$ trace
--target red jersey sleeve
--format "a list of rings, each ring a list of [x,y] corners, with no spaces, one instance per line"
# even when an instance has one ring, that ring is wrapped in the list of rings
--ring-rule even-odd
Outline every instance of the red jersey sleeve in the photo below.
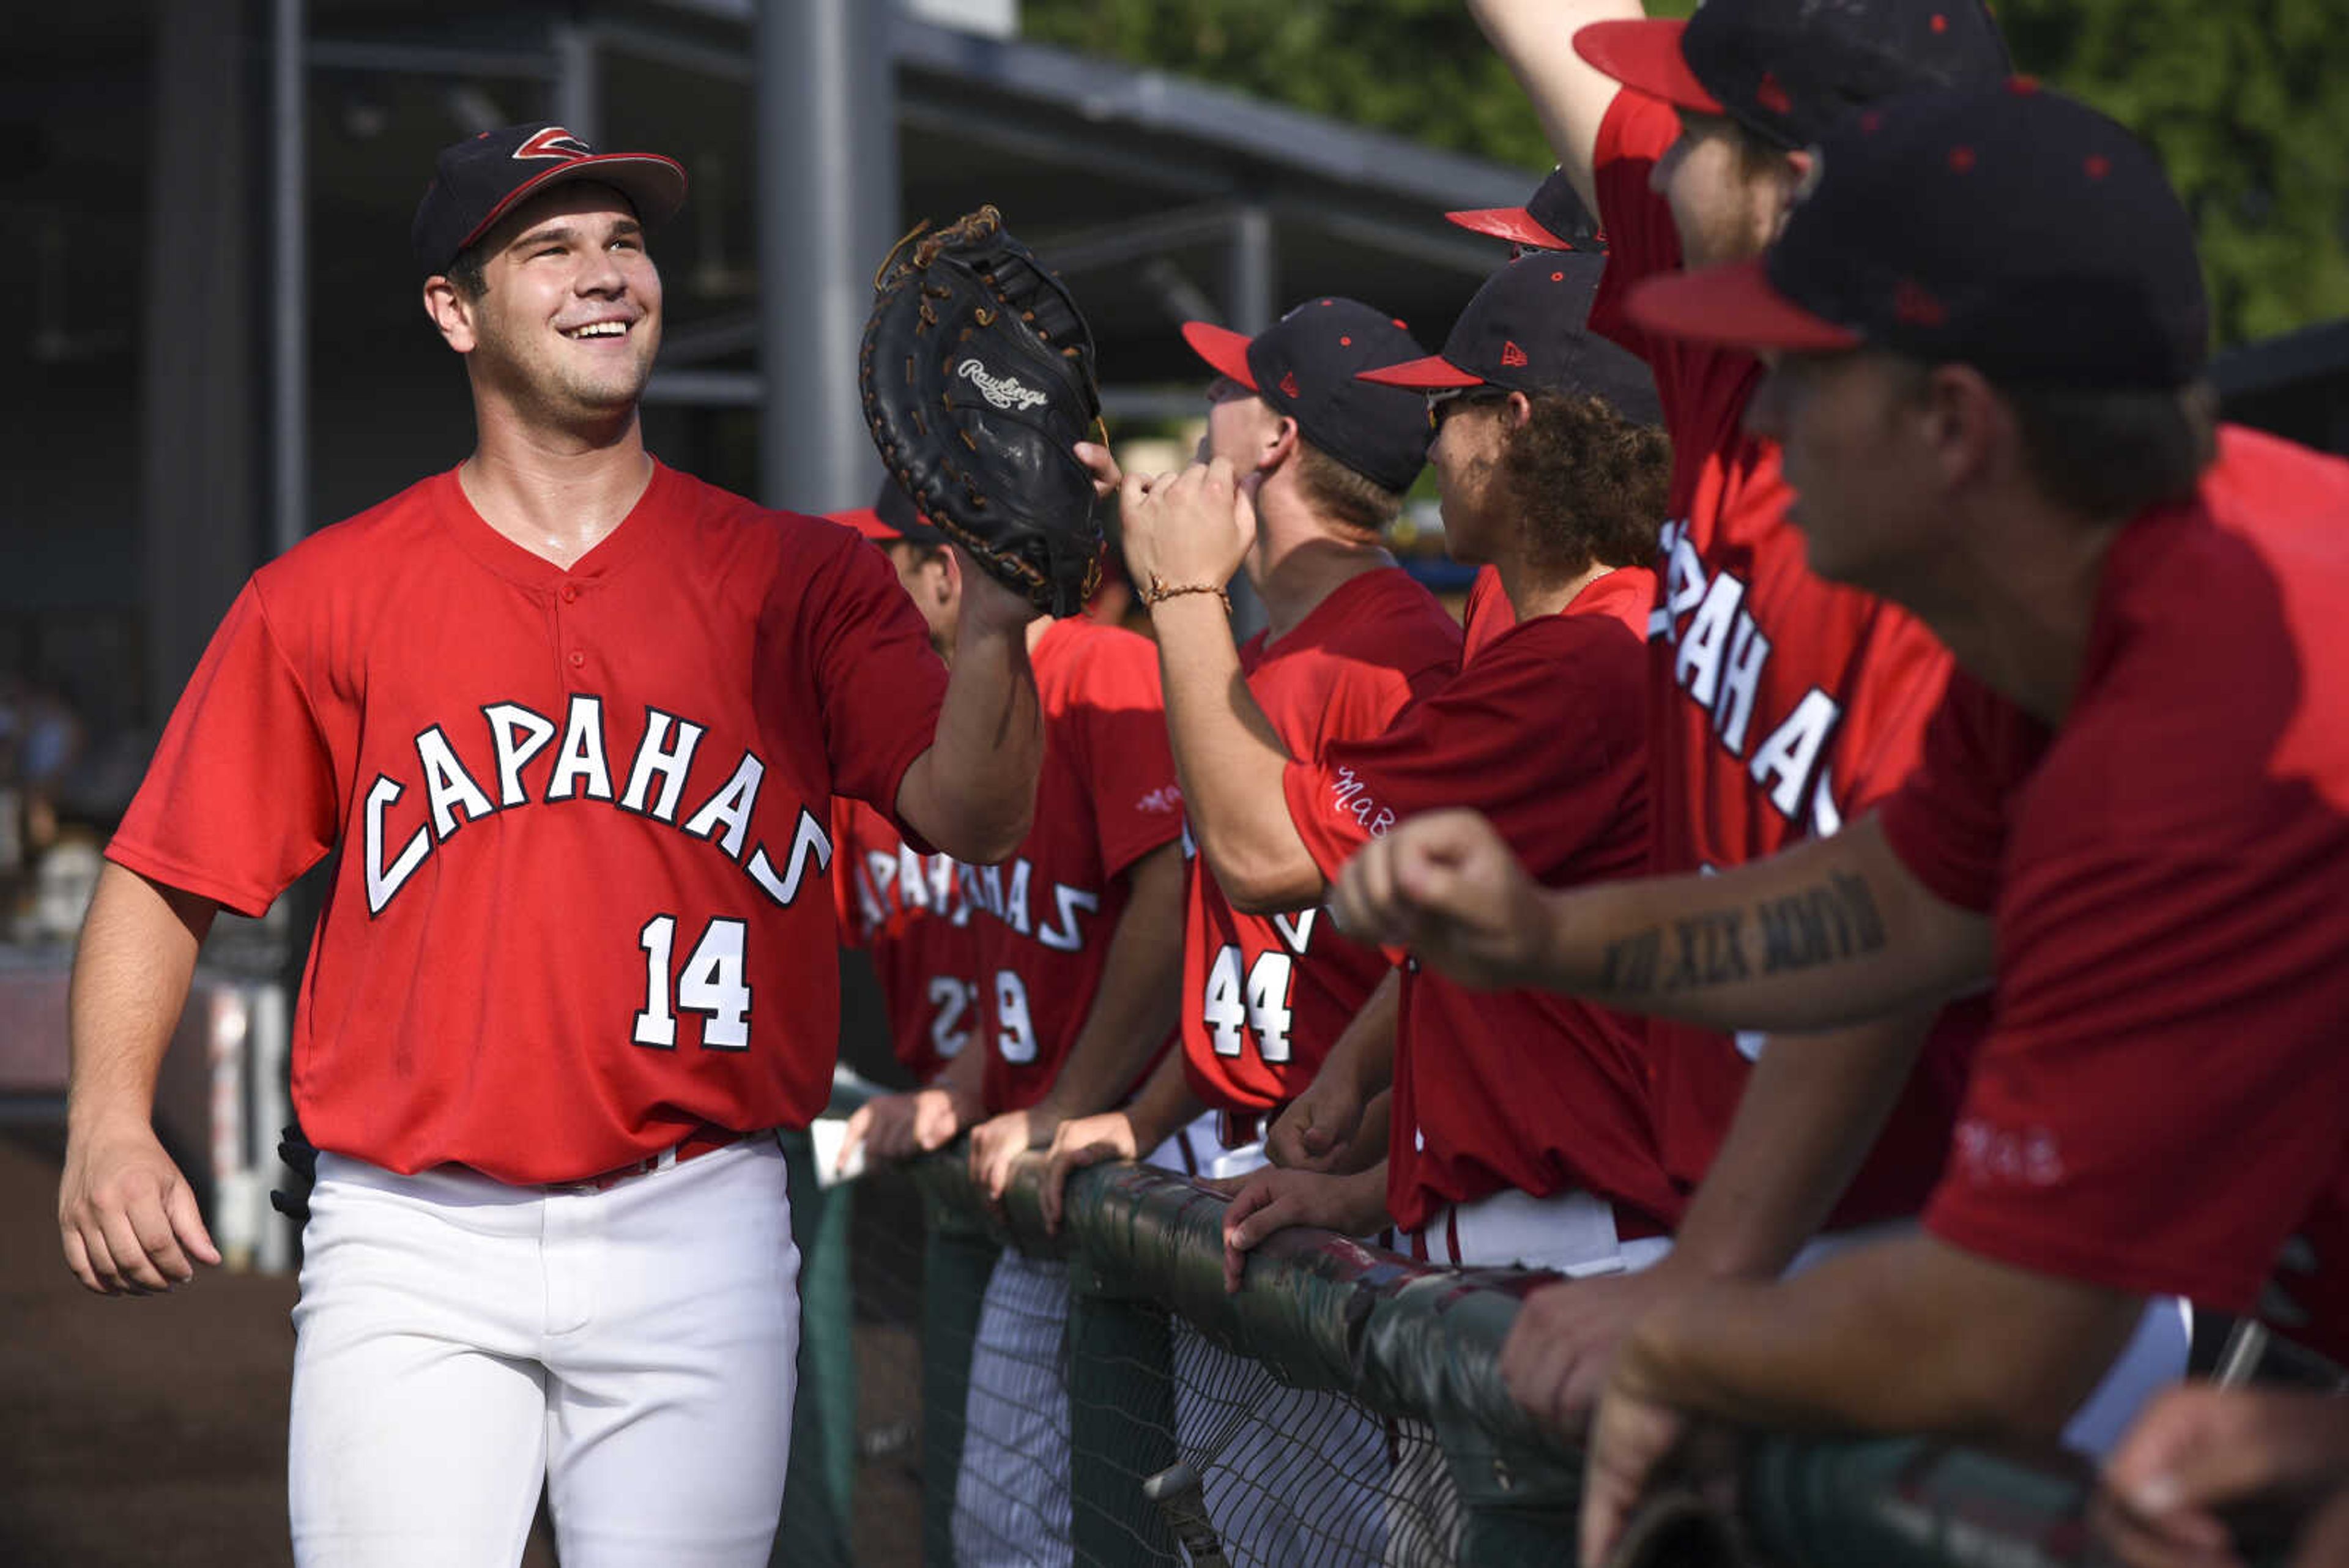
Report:
[[[805,573],[802,655],[814,662],[835,792],[866,802],[894,821],[902,774],[931,743],[947,684],[947,670],[929,641],[926,625],[906,597],[887,558],[848,530],[829,526],[810,530],[803,562],[787,565],[784,574]]]
[[[260,917],[281,891],[325,856],[335,841],[341,814],[331,754],[295,662],[272,624],[257,581],[249,583],[232,606],[176,707],[143,782],[108,850],[109,858],[158,882],[209,898],[247,917]]]
[[[1878,807],[1880,825],[1896,857],[1933,895],[1960,909],[1990,913],[1998,889],[2009,797],[2045,754],[2049,732],[1962,670],[1957,670],[1924,734],[1920,759],[1902,784]]]
[[[2349,860],[2349,814],[2323,788],[2349,774],[2338,714],[2349,712],[2329,607],[2302,604],[2292,626],[2279,595],[2342,589],[2349,570],[2255,560],[2223,531],[2187,521],[2141,524],[2115,546],[2080,694],[2038,766],[2009,790],[1997,909],[1999,967],[1996,1024],[1979,1052],[1944,1178],[1926,1213],[1927,1227],[1951,1243],[2013,1264],[2141,1293],[2172,1293],[2244,1313],[2338,1169],[2349,1130],[2349,1054],[2340,1044],[2349,919],[2339,893]]]
[[[1121,635],[1093,639],[1086,651],[1083,742],[1090,798],[1104,877],[1114,879],[1143,857],[1178,838],[1184,826],[1181,794],[1173,757],[1154,645],[1139,636]]]
[[[1622,809],[1620,773],[1630,752],[1636,762],[1639,715],[1634,706],[1629,725],[1619,722],[1626,705],[1613,691],[1590,692],[1588,700],[1560,696],[1560,688],[1583,685],[1587,666],[1551,656],[1551,649],[1520,634],[1476,659],[1446,684],[1407,709],[1383,734],[1331,741],[1317,758],[1291,762],[1283,783],[1291,817],[1318,866],[1332,881],[1360,847],[1408,816],[1460,804],[1540,798],[1546,843],[1584,839],[1612,829]],[[1639,674],[1637,640],[1612,623],[1588,634],[1623,643],[1627,656],[1604,662],[1605,678]],[[1533,713],[1578,732],[1573,743],[1528,748],[1524,727]],[[1529,754],[1545,767],[1569,753],[1589,774],[1547,774],[1537,790],[1524,777]],[[1587,795],[1582,785],[1602,780],[1604,787]]]

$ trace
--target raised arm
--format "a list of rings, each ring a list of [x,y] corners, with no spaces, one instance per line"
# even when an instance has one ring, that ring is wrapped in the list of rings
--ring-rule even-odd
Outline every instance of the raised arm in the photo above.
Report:
[[[1639,0],[1469,0],[1469,10],[1531,99],[1554,153],[1588,212],[1597,213],[1593,171],[1598,130],[1619,85],[1583,61],[1571,47],[1574,32],[1588,23],[1643,16]]]
[[[158,1071],[187,999],[198,950],[219,908],[213,901],[162,886],[109,861],[100,872],[78,944],[69,994],[70,1068],[67,1152],[59,1198],[59,1220],[66,1262],[86,1288],[107,1294],[158,1292],[193,1278],[193,1261],[217,1265],[221,1258],[204,1226],[191,1189],[154,1133],[152,1109]]]
[[[965,560],[962,572],[964,588],[949,682],[931,744],[903,774],[896,802],[898,816],[936,847],[967,862],[997,864],[1016,850],[1030,826],[1043,742],[1040,705],[1024,633],[1034,609]]]
[[[1326,891],[1325,880],[1289,815],[1282,783],[1291,756],[1247,686],[1226,609],[1214,592],[1190,592],[1163,599],[1151,608],[1173,747],[1193,838],[1233,908],[1247,913],[1278,913],[1318,904]],[[1256,534],[1251,499],[1221,459],[1173,476],[1126,478],[1121,510],[1128,558],[1140,582],[1219,588],[1237,570]]]
[[[1898,860],[1873,815],[1836,835],[1724,873],[1600,884],[1551,893],[1535,884],[1487,822],[1472,812],[1442,812],[1412,820],[1369,846],[1347,866],[1332,908],[1355,940],[1405,946],[1430,966],[1472,985],[1553,989],[1630,1011],[1681,1019],[1713,1029],[1826,1030],[1937,1002],[1987,981],[1992,970],[1990,921],[1937,898]]]

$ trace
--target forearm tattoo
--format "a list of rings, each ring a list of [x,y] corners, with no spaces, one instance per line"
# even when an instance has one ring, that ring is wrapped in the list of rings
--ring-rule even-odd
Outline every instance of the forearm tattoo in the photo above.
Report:
[[[1887,940],[1883,922],[1865,877],[1837,873],[1814,887],[1744,908],[1705,912],[1635,932],[1609,944],[1602,958],[1601,993],[1630,997],[1668,994],[1847,961],[1882,950]],[[1750,946],[1748,931],[1759,933],[1759,953]]]

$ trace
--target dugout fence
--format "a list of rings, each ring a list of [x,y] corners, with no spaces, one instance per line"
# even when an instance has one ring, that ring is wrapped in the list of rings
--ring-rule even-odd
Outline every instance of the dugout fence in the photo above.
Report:
[[[1237,1294],[1223,1288],[1220,1195],[1176,1174],[1126,1163],[1073,1177],[1061,1234],[1042,1225],[1037,1159],[1026,1160],[999,1209],[968,1182],[960,1147],[831,1189],[809,1254],[801,1420],[777,1563],[937,1568],[956,1563],[956,1483],[969,1421],[1018,1428],[998,1401],[1065,1392],[1066,1427],[1037,1419],[1031,1462],[978,1500],[964,1483],[961,1561],[1129,1568],[1294,1567],[1525,1568],[1574,1562],[1578,1455],[1526,1417],[1502,1387],[1497,1355],[1523,1294],[1551,1276],[1523,1271],[1433,1268],[1330,1232],[1291,1230],[1258,1250]],[[1748,1444],[1734,1499],[1669,1494],[1642,1515],[1620,1561],[1630,1568],[1713,1568],[1774,1563],[1830,1568],[2087,1568],[2102,1561],[2084,1521],[2093,1478],[2081,1462],[2002,1456],[1921,1439],[1816,1440],[1765,1435]],[[1008,1250],[1065,1295],[1065,1311],[1008,1380],[974,1391],[969,1356],[991,1278]],[[1050,1550],[1052,1510],[1071,1519],[1074,1558]]]

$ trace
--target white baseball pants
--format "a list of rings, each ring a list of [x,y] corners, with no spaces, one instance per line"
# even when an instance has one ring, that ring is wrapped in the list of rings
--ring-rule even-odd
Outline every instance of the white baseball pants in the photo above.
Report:
[[[604,1191],[512,1187],[462,1171],[406,1176],[322,1153],[301,1272],[290,1439],[289,1499],[295,1559],[302,1568],[510,1568],[519,1561],[544,1480],[564,1568],[763,1568],[778,1524],[788,1455],[799,1326],[797,1252],[790,1231],[784,1157],[763,1137],[622,1181]]]

